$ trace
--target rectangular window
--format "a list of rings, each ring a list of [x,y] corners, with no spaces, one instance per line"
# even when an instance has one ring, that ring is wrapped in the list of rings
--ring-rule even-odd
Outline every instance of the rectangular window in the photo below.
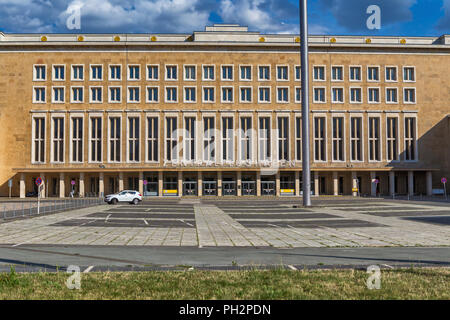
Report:
[[[368,81],[378,81],[380,80],[379,73],[379,67],[368,67]]]
[[[102,87],[91,87],[90,102],[93,103],[101,103],[102,101]]]
[[[397,67],[386,67],[386,71],[385,69],[386,75],[386,82],[397,82]]]
[[[72,80],[75,81],[83,81],[84,79],[84,66],[82,65],[73,65],[72,68]]]
[[[177,88],[175,87],[166,87],[166,102],[174,103],[177,102]]]
[[[301,161],[302,159],[302,118],[300,117],[296,117],[295,137],[296,144],[295,142],[296,150],[296,159],[297,161]]]
[[[75,117],[77,118],[72,118],[72,151],[72,162],[82,162],[83,160],[83,118],[79,117]]]
[[[154,81],[159,80],[159,66],[155,65],[148,65],[147,68],[147,80],[149,80]]]
[[[139,103],[140,101],[140,87],[129,87],[128,90],[128,102],[135,103]]]
[[[57,65],[53,66],[53,80],[56,81],[64,81],[65,79],[65,66],[63,65]]]
[[[360,117],[352,117],[351,120],[351,130],[350,128],[351,134],[350,140],[351,144],[351,160],[354,161],[362,161],[362,118]]]
[[[177,160],[178,160],[178,152],[177,147],[178,143],[177,128],[177,118],[175,117],[170,117],[166,118],[166,160],[170,161]]]
[[[332,75],[332,81],[343,81],[343,67],[341,66],[333,66],[331,72],[332,72],[331,77]]]
[[[109,90],[109,102],[114,103],[120,103],[121,101],[121,87],[110,87]]]
[[[333,161],[344,161],[344,118],[342,117],[333,117],[333,126],[332,143]]]
[[[157,87],[147,87],[147,102],[151,103],[155,103],[159,101],[159,88]]]
[[[403,78],[404,82],[414,82],[416,81],[415,72],[415,68],[413,67],[404,67],[403,70]]]
[[[289,160],[289,137],[288,139],[289,133],[289,118],[287,117],[278,117],[277,121],[278,127],[277,125],[278,135],[278,160],[285,160],[285,161]]]
[[[281,88],[277,88],[277,102],[281,103],[285,103],[289,102],[289,88],[284,88],[285,87]]]
[[[55,103],[64,103],[65,99],[65,88],[63,87],[54,87],[53,90],[53,97],[52,102]]]
[[[398,118],[394,117],[388,117],[387,120],[387,160],[390,161],[397,161],[398,159]]]
[[[413,161],[417,160],[416,155],[416,141],[417,137],[416,130],[416,118],[409,117],[405,117],[405,141],[404,139],[405,146],[405,160],[408,161]]]
[[[314,157],[315,161],[326,161],[326,136],[325,117],[315,117],[314,120]]]
[[[91,68],[91,80],[95,81],[99,81],[103,79],[103,69],[101,65],[92,65]]]
[[[110,124],[109,145],[110,150],[109,151],[109,161],[112,162],[120,162],[121,160],[121,118],[119,117],[111,117],[109,120]]]
[[[177,66],[166,66],[166,80],[177,80],[178,78],[177,70]]]
[[[45,81],[46,79],[46,66],[44,65],[35,65],[34,68],[34,81]]]
[[[233,118],[231,117],[223,117],[222,120],[222,160],[225,161],[233,161],[234,157],[234,131]]]
[[[240,130],[240,145],[241,149],[240,160],[251,160],[252,158],[252,118],[250,117],[241,117],[240,120],[241,127]]]
[[[266,81],[270,80],[270,67],[268,66],[260,66],[259,69],[258,76],[258,80],[261,81]]]
[[[111,81],[117,81],[121,80],[121,66],[119,65],[111,65],[110,68],[110,72],[109,77]]]
[[[147,161],[152,162],[157,162],[159,158],[158,144],[159,132],[159,122],[157,117],[148,117],[147,120]]]
[[[314,88],[314,103],[325,103],[326,101],[325,90],[327,89],[323,88]]]
[[[259,88],[259,102],[266,103],[270,103],[270,87],[262,87],[264,88]]]
[[[381,147],[380,142],[381,142],[380,135],[380,118],[376,117],[369,117],[369,161],[381,161],[380,148]]]
[[[205,117],[203,120],[204,127],[203,130],[203,152],[204,152],[203,156],[203,160],[208,161],[214,161],[215,159],[215,118],[213,117]]]
[[[33,162],[36,163],[44,163],[45,161],[45,118],[34,118],[33,144]]]
[[[301,67],[299,66],[295,66],[295,81],[300,81],[301,79]]]
[[[185,117],[185,126],[184,149],[184,159],[188,161],[194,161],[196,158],[196,118],[194,117]]]
[[[45,103],[46,101],[46,88],[44,87],[35,87],[34,90],[34,103]]]
[[[240,102],[247,103],[251,102],[252,100],[252,89],[249,87],[242,88],[241,86],[240,91]]]
[[[380,101],[380,92],[379,88],[368,88],[368,102],[371,103],[379,103]]]
[[[53,123],[52,142],[52,162],[57,162],[61,163],[64,162],[64,118],[60,117],[56,117],[52,119]]]
[[[214,102],[215,98],[214,97],[214,87],[206,87],[204,88],[203,89],[203,102],[206,103],[210,103]]]
[[[350,88],[350,103],[362,103],[362,89],[360,88]]]
[[[188,102],[192,103],[196,102],[196,87],[185,87],[184,90],[184,102]]]
[[[313,77],[314,81],[325,81],[325,66],[314,66],[313,71]]]
[[[140,66],[138,65],[132,65],[128,66],[128,80],[134,81],[139,80],[140,80]]]
[[[233,88],[231,87],[222,87],[222,102],[228,103],[232,103],[233,101]]]
[[[335,103],[343,103],[344,101],[344,95],[343,88],[332,88],[332,102]]]
[[[270,117],[262,117],[260,118],[259,119],[259,161],[270,161],[271,159],[271,132]]]
[[[185,73],[185,80],[189,81],[193,81],[196,80],[196,66],[186,66],[184,67]]]
[[[231,81],[233,80],[233,67],[231,66],[222,66],[222,80]]]
[[[300,87],[296,87],[295,90],[295,102],[297,103],[301,103],[302,95],[301,89]]]
[[[251,66],[241,66],[240,69],[240,80],[245,81],[250,81],[252,79],[251,70]]]
[[[102,162],[102,118],[100,117],[92,117],[90,120],[91,124],[90,141],[90,161],[93,162]]]
[[[277,80],[280,81],[285,81],[289,80],[288,71],[288,67],[286,66],[277,66]]]
[[[397,88],[386,88],[386,103],[397,103],[398,101],[398,92]]]
[[[404,88],[404,103],[409,103],[411,104],[416,103],[416,92],[415,88]]]
[[[75,103],[80,103],[84,101],[84,88],[82,87],[72,87],[72,102]]]
[[[203,80],[206,81],[213,81],[215,78],[215,70],[214,66],[203,66]]]
[[[350,67],[350,81],[361,81],[361,67],[359,66],[354,66]]]
[[[133,162],[139,162],[140,160],[140,118],[138,117],[129,117],[128,120],[128,161]]]

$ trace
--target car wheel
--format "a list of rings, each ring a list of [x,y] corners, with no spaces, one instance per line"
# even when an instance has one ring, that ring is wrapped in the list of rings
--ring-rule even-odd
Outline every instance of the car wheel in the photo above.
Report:
[[[115,205],[118,203],[118,200],[116,199],[112,199],[111,202],[114,206]]]
[[[136,198],[135,198],[132,203],[135,205],[137,205],[139,202],[140,201]]]

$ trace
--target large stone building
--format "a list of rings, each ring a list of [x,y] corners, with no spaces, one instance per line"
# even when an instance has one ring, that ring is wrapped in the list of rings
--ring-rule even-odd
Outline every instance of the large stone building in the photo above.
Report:
[[[264,35],[237,25],[215,25],[193,34],[101,34],[72,35],[68,34],[0,34],[0,168],[0,191],[2,196],[8,195],[11,178],[13,196],[25,197],[26,193],[36,190],[35,180],[40,176],[44,182],[44,197],[65,197],[74,189],[75,196],[96,196],[124,189],[138,189],[147,196],[206,195],[301,195],[301,161],[300,40],[297,35]],[[433,188],[441,188],[440,177],[450,175],[450,35],[438,37],[413,37],[312,36],[310,40],[311,110],[311,162],[314,194],[362,194],[431,194]]]

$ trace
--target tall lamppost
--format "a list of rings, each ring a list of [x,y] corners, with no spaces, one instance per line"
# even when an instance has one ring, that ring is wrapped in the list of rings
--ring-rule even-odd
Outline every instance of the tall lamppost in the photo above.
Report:
[[[300,28],[301,40],[300,44],[301,50],[301,66],[302,98],[302,177],[303,205],[308,207],[311,206],[311,183],[310,160],[310,148],[309,125],[309,74],[308,33],[307,10],[307,0],[299,0],[300,14]]]

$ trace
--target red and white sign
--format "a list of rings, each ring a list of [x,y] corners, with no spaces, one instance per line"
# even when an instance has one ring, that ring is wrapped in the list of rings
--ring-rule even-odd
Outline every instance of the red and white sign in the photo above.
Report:
[[[36,185],[38,186],[42,184],[42,180],[39,176],[35,181]]]
[[[444,176],[441,180],[442,183],[445,184],[447,183],[447,180]]]

